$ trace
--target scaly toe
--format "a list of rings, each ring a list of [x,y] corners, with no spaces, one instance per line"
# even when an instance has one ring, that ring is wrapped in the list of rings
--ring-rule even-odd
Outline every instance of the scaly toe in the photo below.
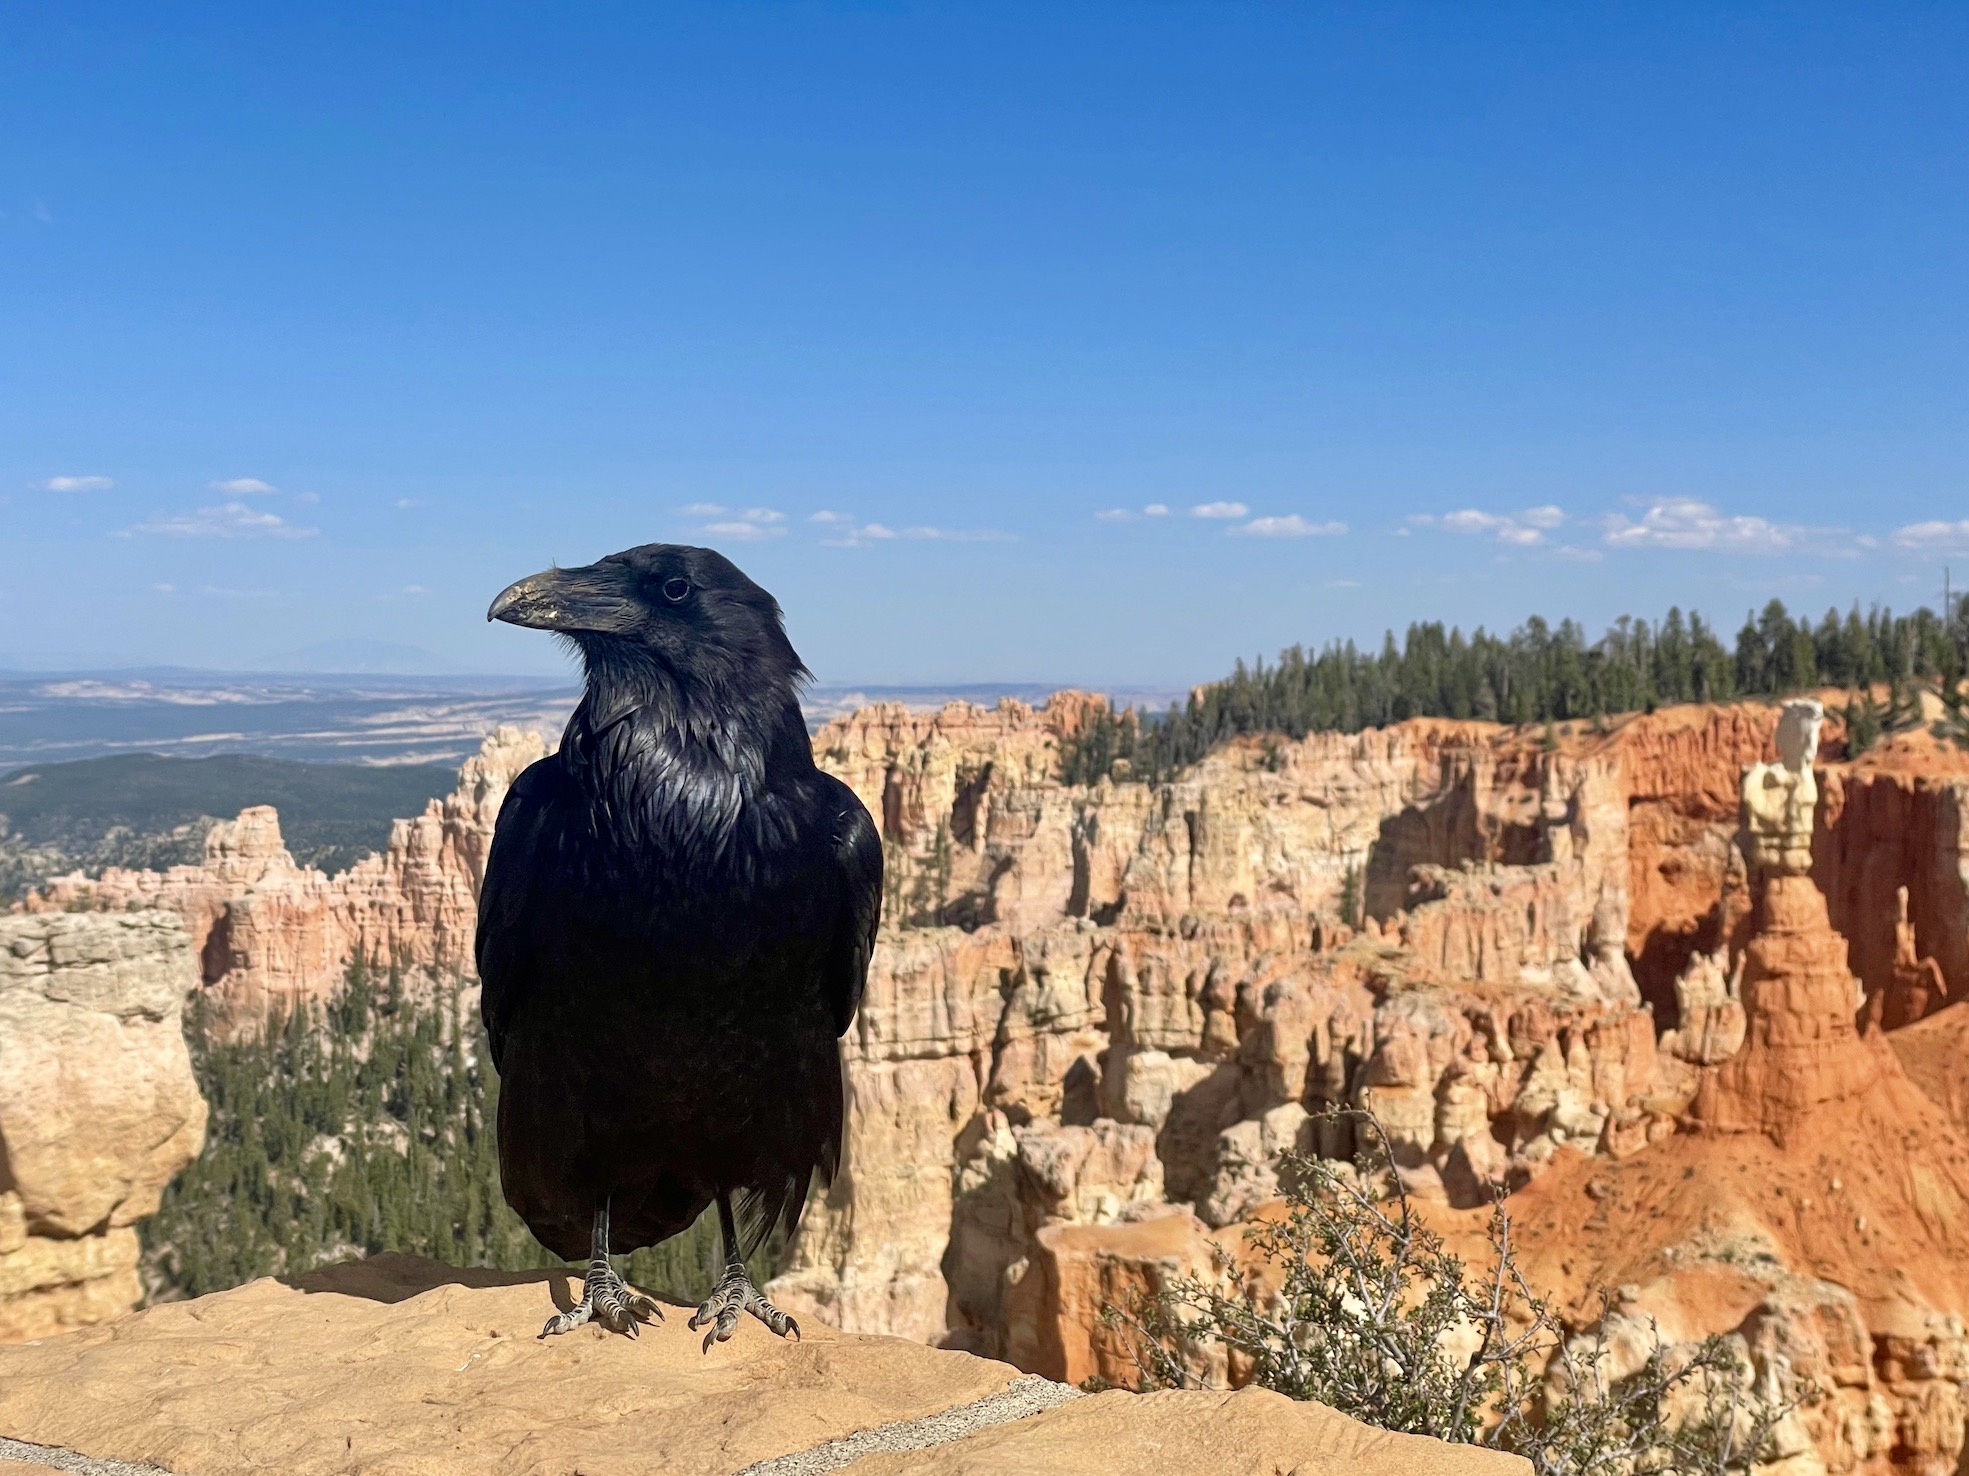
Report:
[[[594,1314],[593,1303],[585,1299],[568,1312],[559,1314],[548,1319],[540,1335],[541,1339],[566,1333],[590,1321]]]

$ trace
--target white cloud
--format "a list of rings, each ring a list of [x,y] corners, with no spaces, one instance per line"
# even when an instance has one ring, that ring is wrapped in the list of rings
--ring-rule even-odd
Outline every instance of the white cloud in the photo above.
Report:
[[[1796,552],[1833,531],[1772,522],[1762,517],[1724,514],[1711,504],[1689,498],[1672,498],[1654,502],[1637,521],[1616,513],[1607,520],[1604,542],[1612,547],[1718,551],[1764,554]]]
[[[771,508],[757,507],[736,511],[717,504],[697,503],[682,509],[687,515],[720,519],[704,526],[701,531],[712,536],[739,541],[756,541],[785,534],[785,514]]]
[[[844,514],[831,514],[826,521],[839,527],[839,533],[835,536],[821,540],[823,546],[834,547],[863,547],[874,541],[891,540],[898,536],[893,530],[879,523],[856,525],[851,516]]]
[[[62,493],[71,493],[110,490],[115,484],[111,478],[97,475],[54,476],[42,484],[45,490]]]
[[[312,506],[320,501],[319,495],[312,491],[303,491],[294,494],[294,501],[302,505]]]
[[[809,521],[824,524],[850,524],[854,521],[850,514],[834,510],[823,509],[810,515]]]
[[[123,531],[120,537],[141,534],[180,537],[255,538],[262,537],[289,539],[316,536],[318,529],[296,527],[277,515],[239,502],[231,502],[220,505],[199,508],[192,512],[173,514],[156,514],[144,522]]]
[[[1498,542],[1517,547],[1532,547],[1544,544],[1546,532],[1563,524],[1566,516],[1561,508],[1551,505],[1542,505],[1513,513],[1494,513],[1472,508],[1458,510],[1439,515],[1425,514],[1412,515],[1407,521],[1413,525],[1438,527],[1458,534],[1493,537]]]
[[[1353,589],[1361,587],[1361,581],[1352,579],[1334,579],[1326,581],[1325,587],[1332,589]]]
[[[1145,516],[1152,517],[1164,517],[1170,515],[1170,508],[1165,504],[1153,503],[1146,506],[1143,510]]]
[[[276,493],[279,489],[261,479],[250,477],[214,481],[210,484],[211,490],[232,495],[259,495]]]
[[[1250,510],[1245,503],[1234,501],[1214,501],[1193,506],[1191,510],[1192,516],[1207,519],[1239,519],[1248,516]]]
[[[1015,535],[997,530],[955,530],[921,526],[903,529],[901,536],[906,539],[964,542],[1006,542],[1015,541]]]
[[[1131,521],[1138,516],[1149,518],[1160,518],[1169,516],[1170,512],[1168,505],[1160,503],[1152,503],[1143,507],[1139,514],[1132,509],[1114,508],[1098,512],[1094,515],[1098,521],[1117,523]],[[1202,506],[1195,510],[1197,516],[1238,516],[1243,514],[1219,511],[1207,513]],[[1242,505],[1225,503],[1206,505],[1212,508],[1223,509]]]
[[[1338,536],[1347,532],[1347,525],[1341,522],[1312,523],[1297,514],[1279,516],[1263,516],[1227,530],[1228,535],[1270,538],[1296,538],[1314,536]]]
[[[1923,551],[1969,547],[1969,518],[1955,521],[1931,520],[1906,525],[1896,530],[1892,536],[1895,545],[1903,549]]]
[[[1134,514],[1127,509],[1115,508],[1101,511],[1095,514],[1096,521],[1106,522],[1123,522],[1133,520]]]
[[[393,507],[399,510],[408,510],[422,506],[421,500],[409,498],[399,498],[394,500]]]
[[[176,585],[167,582],[165,583],[155,583],[152,587],[154,591],[165,594],[172,594],[176,592]]]

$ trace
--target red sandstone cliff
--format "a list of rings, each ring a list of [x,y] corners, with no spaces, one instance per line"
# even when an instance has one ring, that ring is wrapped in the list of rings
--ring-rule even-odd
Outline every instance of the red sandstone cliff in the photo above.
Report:
[[[1969,1155],[1869,1029],[1860,997],[1939,977],[1952,1000],[1969,981],[1968,763],[1908,736],[1853,764],[1823,763],[1808,877],[1756,899],[1737,847],[1742,770],[1773,755],[1773,707],[1680,708],[1557,734],[1424,720],[1363,734],[1230,743],[1169,783],[1059,784],[1057,746],[1083,723],[1091,698],[1064,693],[1045,707],[868,708],[819,732],[815,754],[881,817],[889,862],[889,914],[862,1011],[847,1039],[850,1150],[844,1174],[812,1211],[775,1295],[836,1326],[952,1342],[1070,1378],[1108,1370],[1083,1315],[1105,1286],[1152,1277],[1276,1192],[1265,1161],[1282,1145],[1345,1152],[1314,1135],[1322,1103],[1370,1105],[1389,1127],[1405,1179],[1449,1221],[1505,1186],[1552,1285],[1634,1282],[1643,1301],[1706,1296],[1681,1273],[1776,1245],[1759,1300],[1703,1327],[1809,1341],[1806,1309],[1860,1299],[1851,1323],[1870,1374],[1832,1381],[1842,1424],[1816,1426],[1836,1470],[1912,1468],[1962,1447],[1960,1399],[1945,1390],[1955,1334],[1910,1332],[1969,1305],[1953,1168],[1920,1168]],[[270,1001],[328,991],[351,956],[437,974],[469,969],[472,903],[498,799],[536,743],[504,732],[467,768],[458,794],[396,830],[387,853],[333,879],[292,866],[268,811],[215,830],[205,866],[57,883],[37,906],[161,905],[181,913],[199,944],[205,985],[248,1021]],[[1899,1134],[1911,1156],[1905,1173],[1843,1175],[1844,1189],[1794,1189],[1790,1221],[1770,1219],[1768,1191]],[[1919,1249],[1914,1293],[1876,1296],[1886,1236]],[[1802,1229],[1839,1193],[1865,1200],[1845,1238]]]

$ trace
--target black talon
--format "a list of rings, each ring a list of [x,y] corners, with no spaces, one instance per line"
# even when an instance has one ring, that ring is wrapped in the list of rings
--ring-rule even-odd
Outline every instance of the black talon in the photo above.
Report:
[[[594,1319],[613,1331],[637,1338],[641,1321],[662,1318],[661,1308],[650,1298],[628,1286],[614,1270],[609,1258],[609,1211],[606,1204],[595,1214],[590,1263],[583,1284],[583,1296],[574,1308],[548,1319],[540,1337],[558,1336]]]
[[[751,1313],[777,1335],[800,1340],[798,1323],[771,1303],[753,1286],[741,1256],[728,1196],[718,1195],[721,1228],[727,1257],[726,1266],[709,1299],[699,1306],[687,1325],[693,1331],[708,1325],[701,1351],[708,1354],[713,1343],[729,1340],[744,1314]]]

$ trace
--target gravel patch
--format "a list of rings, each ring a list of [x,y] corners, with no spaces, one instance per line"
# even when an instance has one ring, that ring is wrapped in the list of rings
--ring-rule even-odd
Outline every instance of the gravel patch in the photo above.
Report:
[[[981,1428],[1031,1417],[1083,1395],[1078,1388],[1029,1375],[994,1395],[932,1415],[862,1431],[803,1451],[760,1462],[744,1469],[738,1476],[812,1476],[840,1469],[871,1453],[921,1450],[957,1441]]]
[[[45,1446],[0,1436],[0,1476],[4,1476],[4,1465],[12,1463],[31,1463],[80,1476],[172,1476],[168,1471],[154,1465],[91,1457],[59,1448]]]

